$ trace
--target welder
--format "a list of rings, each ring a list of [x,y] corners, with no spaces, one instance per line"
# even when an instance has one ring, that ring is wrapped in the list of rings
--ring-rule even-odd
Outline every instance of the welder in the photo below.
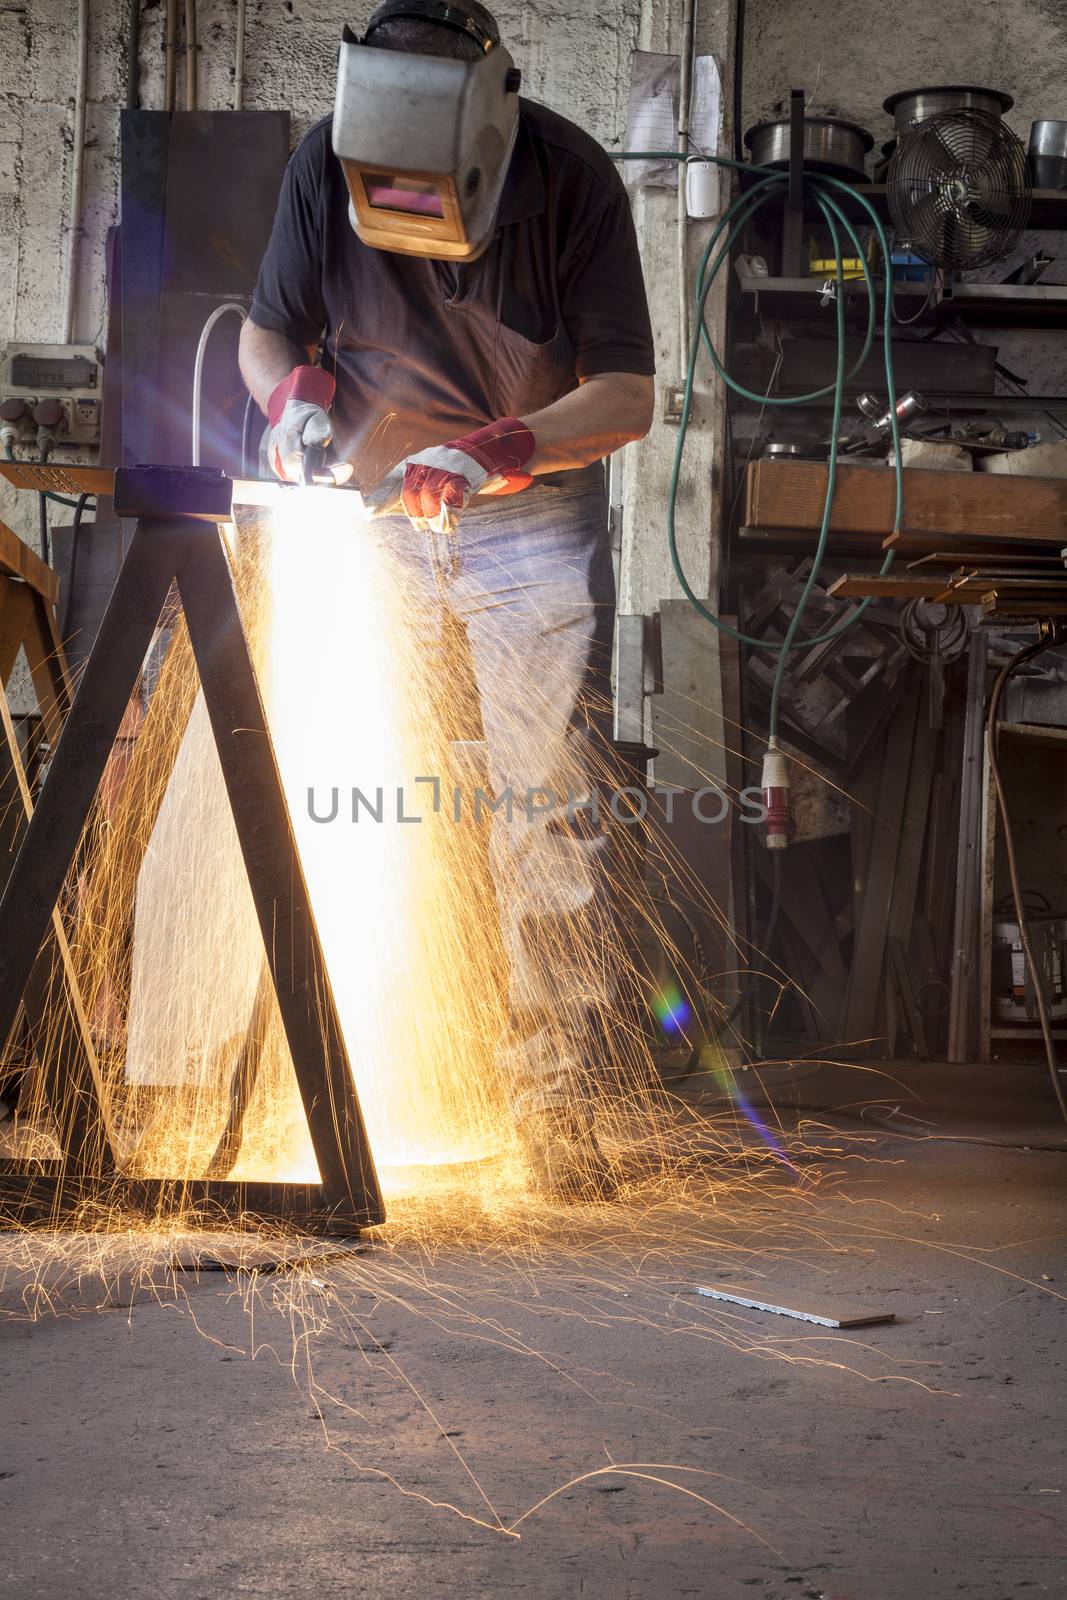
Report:
[[[520,76],[489,12],[475,0],[384,0],[360,37],[343,32],[334,115],[312,127],[290,161],[241,347],[241,373],[269,422],[268,459],[277,476],[299,481],[307,454],[328,447],[338,479],[350,475],[380,510],[396,506],[387,532],[410,572],[421,624],[461,626],[469,643],[493,792],[560,794],[592,784],[598,705],[607,694],[615,598],[602,458],[648,431],[653,415],[654,344],[627,193],[603,149],[577,126],[519,94]],[[609,1196],[616,1183],[596,1134],[596,1089],[604,1048],[603,1012],[612,1002],[613,938],[602,819],[571,826],[554,808],[517,805],[492,816],[491,861],[510,967],[510,1024],[501,1048],[515,1117],[532,1174],[547,1194],[577,1199]]]

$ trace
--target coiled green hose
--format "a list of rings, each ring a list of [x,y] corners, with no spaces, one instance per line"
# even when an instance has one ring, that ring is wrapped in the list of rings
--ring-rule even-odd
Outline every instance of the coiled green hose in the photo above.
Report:
[[[845,384],[864,362],[872,349],[877,323],[877,293],[869,264],[854,227],[839,201],[845,194],[865,208],[878,238],[883,262],[883,350],[894,454],[896,493],[893,532],[899,531],[903,517],[903,476],[892,357],[890,299],[893,285],[890,249],[880,218],[870,202],[849,183],[827,176],[805,173],[805,185],[813,194],[831,236],[835,260],[837,359],[834,383],[805,394],[785,397],[753,393],[730,374],[716,352],[704,317],[707,299],[743,228],[766,204],[780,202],[788,185],[788,173],[731,161],[724,157],[707,157],[718,165],[761,175],[758,182],[735,199],[713,229],[698,270],[695,292],[697,315],[687,359],[685,391],[669,491],[667,529],[672,567],[682,591],[700,615],[719,631],[748,646],[778,653],[772,690],[768,733],[776,744],[781,690],[790,650],[810,648],[837,637],[863,614],[870,602],[865,600],[842,622],[813,638],[796,638],[825,556],[837,477],[837,454]],[[720,380],[741,397],[760,406],[801,406],[833,394],[827,489],[811,571],[781,642],[759,639],[731,626],[715,615],[693,589],[683,568],[677,541],[677,505],[698,360],[702,344]],[[861,264],[868,303],[867,331],[861,353],[849,372],[845,370],[844,282],[841,263],[840,229],[844,229]],[[612,160],[655,159],[685,161],[689,157],[679,152],[650,152],[613,154]],[[891,549],[884,559],[879,575],[887,574],[894,559]]]

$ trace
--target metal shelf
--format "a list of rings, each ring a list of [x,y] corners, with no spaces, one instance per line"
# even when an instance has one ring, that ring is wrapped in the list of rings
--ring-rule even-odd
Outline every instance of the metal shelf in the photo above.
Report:
[[[925,387],[921,390],[930,408],[937,411],[962,414],[1028,415],[1047,412],[1067,417],[1067,396],[1051,396],[939,391]],[[798,410],[819,409],[831,409],[834,397],[830,395],[811,402]],[[861,393],[862,388],[850,384],[845,391],[847,397]],[[783,388],[780,394],[788,398],[791,392]]]
[[[950,284],[930,297],[928,284],[907,282],[894,285],[894,301],[903,311],[906,326],[931,325],[964,318],[969,322],[1000,326],[1044,326],[1063,327],[1067,322],[1067,285],[972,283]],[[826,293],[824,278],[748,277],[740,279],[741,294],[751,297],[754,305],[767,300],[779,314],[808,318],[817,313],[833,318],[832,299],[820,304]],[[866,289],[862,280],[849,280],[845,287],[846,310],[867,313]],[[923,311],[918,309],[929,296],[930,302]]]
[[[1028,227],[1040,231],[1053,231],[1067,228],[1067,190],[1034,189],[1031,196],[1031,211]],[[889,220],[887,186],[883,183],[863,183],[849,186],[855,193],[870,202],[883,222]],[[869,222],[868,212],[858,199],[853,200],[845,190],[839,190],[836,197],[852,221]],[[756,175],[742,174],[741,189],[749,187],[756,181]],[[819,220],[820,214],[813,205],[812,220]]]
[[[1031,195],[1031,210],[1028,226],[1031,230],[1050,231],[1067,228],[1067,190],[1034,189]],[[887,220],[889,215],[887,193],[887,186],[883,184],[864,184],[855,186],[857,194],[862,195],[872,203],[882,219]],[[857,204],[854,210],[863,216],[865,209]]]

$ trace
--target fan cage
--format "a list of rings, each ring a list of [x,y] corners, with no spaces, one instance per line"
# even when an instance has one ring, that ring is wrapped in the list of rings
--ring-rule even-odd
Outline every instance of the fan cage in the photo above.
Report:
[[[887,197],[895,234],[915,254],[941,269],[966,270],[1004,259],[1016,245],[1029,219],[1031,197],[1026,148],[998,116],[971,108],[937,114],[917,124],[901,136],[887,172]]]

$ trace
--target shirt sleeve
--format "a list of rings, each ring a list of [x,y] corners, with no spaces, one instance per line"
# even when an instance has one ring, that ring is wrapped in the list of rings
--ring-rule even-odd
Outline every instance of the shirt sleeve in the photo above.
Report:
[[[653,375],[655,371],[654,343],[638,246],[628,195],[614,171],[596,189],[594,202],[583,207],[583,218],[571,232],[560,263],[560,299],[562,319],[576,354],[575,371],[579,379],[612,372]]]
[[[270,239],[261,265],[252,303],[251,318],[256,325],[284,335],[296,344],[308,345],[318,340],[326,322],[323,283],[322,173],[323,141],[314,129],[295,151],[286,169]]]

